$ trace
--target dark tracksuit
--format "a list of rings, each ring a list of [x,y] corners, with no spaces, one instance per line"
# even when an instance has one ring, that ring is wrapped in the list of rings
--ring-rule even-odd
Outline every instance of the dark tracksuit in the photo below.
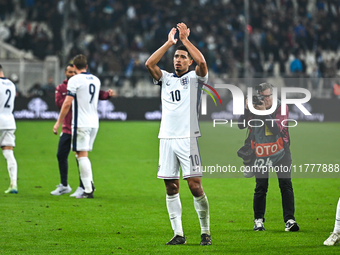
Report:
[[[265,116],[255,116],[248,110],[246,110],[245,115],[240,116],[239,122],[247,121],[251,119],[279,119],[274,122],[273,128],[270,121],[267,126],[270,131],[273,135],[278,135],[279,133],[282,138],[284,149],[284,156],[280,160],[273,164],[274,168],[276,166],[286,167],[284,168],[290,170],[288,172],[278,171],[276,172],[278,179],[280,189],[281,193],[283,213],[283,218],[285,222],[290,219],[295,220],[294,214],[295,210],[294,195],[291,179],[291,172],[290,172],[292,160],[291,160],[289,132],[288,131],[288,127],[284,127],[281,122],[286,119],[288,119],[288,107],[286,107],[286,115],[281,115],[281,106],[279,106],[275,112],[273,117],[269,115]],[[256,183],[253,202],[254,217],[257,219],[261,218],[265,219],[266,200],[266,196],[268,188],[268,176],[269,174],[267,170],[266,172],[259,172],[255,173]],[[238,125],[240,129],[246,128],[241,124]],[[264,126],[260,127],[261,128],[266,128]],[[285,123],[286,126],[289,123]]]
[[[68,157],[71,147],[72,134],[71,130],[72,118],[72,110],[70,110],[64,119],[62,125],[62,133],[59,140],[57,156],[59,168],[61,183],[64,187],[68,185]],[[67,93],[67,85],[68,81],[66,78],[61,85],[57,86],[55,93],[55,101],[58,108],[61,109],[63,103],[66,97]],[[101,100],[107,100],[110,98],[109,93],[104,91],[100,91],[99,98]],[[80,187],[84,188],[84,187],[80,178]]]

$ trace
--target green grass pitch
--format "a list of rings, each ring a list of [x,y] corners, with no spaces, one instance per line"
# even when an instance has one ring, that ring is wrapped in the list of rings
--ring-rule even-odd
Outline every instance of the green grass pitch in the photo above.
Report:
[[[34,122],[17,121],[15,154],[18,164],[19,178],[18,182],[19,194],[6,194],[2,193],[10,185],[5,160],[0,156],[0,209],[1,213],[0,236],[0,254],[339,254],[340,246],[326,247],[322,244],[333,229],[337,202],[340,195],[340,178],[293,178],[296,204],[296,219],[300,226],[301,231],[293,233],[285,232],[282,216],[281,200],[277,180],[271,177],[269,184],[265,228],[265,232],[253,232],[253,222],[252,199],[255,179],[235,178],[223,178],[227,176],[208,176],[202,180],[210,204],[211,226],[213,246],[201,247],[199,222],[193,204],[193,199],[184,180],[180,181],[183,212],[183,226],[188,245],[168,247],[164,244],[173,236],[165,204],[165,188],[162,180],[156,178],[158,163],[158,135],[159,122],[101,122],[94,149],[90,154],[96,187],[95,198],[91,200],[78,200],[67,195],[53,196],[49,193],[60,183],[56,157],[58,137],[52,134],[53,121]],[[302,123],[290,130],[292,141],[292,157],[295,165],[318,163],[339,164],[339,135],[340,123]],[[237,129],[224,126],[212,129],[211,123],[201,123],[202,137],[199,141],[203,164],[213,163],[218,160],[239,167],[242,163],[235,153],[244,141],[244,132]],[[78,175],[74,155],[70,154],[69,161],[69,183],[74,190],[78,184]]]

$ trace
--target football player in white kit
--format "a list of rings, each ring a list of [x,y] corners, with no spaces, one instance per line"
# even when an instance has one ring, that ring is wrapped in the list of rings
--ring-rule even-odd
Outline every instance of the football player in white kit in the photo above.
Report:
[[[183,179],[187,180],[188,185],[194,198],[194,206],[197,212],[201,228],[201,245],[211,245],[209,210],[209,204],[201,183],[201,178],[202,174],[199,170],[201,165],[197,139],[200,134],[198,123],[198,115],[197,110],[200,99],[202,85],[208,81],[208,71],[205,59],[201,53],[188,39],[190,32],[185,23],[178,23],[177,28],[172,28],[168,35],[168,40],[156,51],[148,59],[145,64],[155,83],[161,86],[162,112],[162,117],[159,135],[160,141],[158,178],[164,179],[167,193],[166,198],[167,207],[172,228],[174,232],[174,237],[166,244],[171,245],[185,244],[186,240],[183,231],[181,218],[182,214],[182,209],[179,194],[179,189],[180,167],[182,168],[182,173]],[[157,64],[168,50],[177,43],[175,36],[178,29],[179,34],[179,38],[183,44],[176,49],[173,60],[175,71],[174,73],[169,73],[159,68]],[[194,60],[197,65],[193,72],[188,69]]]
[[[88,157],[88,151],[92,151],[93,144],[99,127],[99,120],[97,110],[98,101],[101,82],[97,77],[87,72],[87,58],[83,55],[77,55],[73,60],[73,64],[75,68],[76,75],[69,79],[67,87],[67,95],[60,112],[59,118],[53,128],[53,131],[56,135],[60,125],[72,106],[72,149],[76,152],[79,165],[80,176],[85,188],[84,193],[76,198],[93,198],[94,187],[91,163]]]
[[[0,64],[0,145],[4,156],[7,162],[7,166],[9,174],[10,180],[10,184],[9,188],[4,193],[10,193],[14,194],[18,193],[17,184],[17,163],[13,151],[13,147],[15,147],[15,137],[14,133],[16,129],[16,123],[13,114],[15,95],[16,97],[16,89],[14,84],[8,79],[4,75],[2,66]]]

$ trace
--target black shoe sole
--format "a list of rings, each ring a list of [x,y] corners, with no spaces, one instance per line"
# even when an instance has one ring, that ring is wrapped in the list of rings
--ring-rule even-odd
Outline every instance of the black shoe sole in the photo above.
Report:
[[[296,223],[296,225],[294,225],[288,230],[286,231],[289,232],[295,232],[299,231],[299,227]]]
[[[182,239],[178,242],[175,240],[181,236],[177,236],[175,237],[165,244],[168,245],[182,245],[187,243],[185,242],[187,242],[185,238],[183,237],[179,238]]]

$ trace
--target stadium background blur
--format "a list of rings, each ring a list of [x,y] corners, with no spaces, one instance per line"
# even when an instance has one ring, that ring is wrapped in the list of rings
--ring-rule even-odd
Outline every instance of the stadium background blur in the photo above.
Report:
[[[267,77],[278,86],[283,86],[287,77],[301,77],[314,96],[311,100],[313,118],[324,113],[326,122],[301,123],[290,130],[294,163],[297,167],[315,163],[334,165],[339,164],[339,99],[331,99],[332,83],[339,75],[339,1],[319,1],[249,0],[249,66],[245,70],[244,59],[244,0],[196,0],[149,1],[109,0],[0,0],[0,62],[4,67],[6,76],[14,80],[24,97],[37,96],[41,91],[37,85],[49,87],[47,81],[57,86],[64,78],[63,67],[75,54],[84,53],[89,57],[90,71],[101,78],[105,89],[110,86],[118,91],[118,95],[105,110],[112,119],[148,119],[143,116],[136,118],[136,112],[145,105],[153,104],[146,110],[153,120],[161,117],[158,86],[153,86],[144,64],[146,58],[164,42],[170,28],[180,21],[187,22],[192,32],[189,38],[203,53],[208,63],[210,84],[229,82],[229,78],[242,77]],[[253,179],[211,176],[204,180],[205,190],[210,194],[214,246],[210,247],[199,247],[199,234],[194,227],[197,222],[190,192],[186,189],[182,190],[183,205],[189,205],[182,212],[189,245],[170,250],[165,244],[170,229],[166,210],[161,206],[164,202],[164,185],[156,177],[159,121],[101,122],[96,152],[91,155],[96,172],[96,198],[90,203],[71,199],[67,196],[51,197],[50,193],[58,177],[56,154],[58,137],[51,132],[54,121],[17,121],[17,146],[14,152],[18,155],[20,190],[19,196],[2,195],[3,222],[0,226],[0,254],[175,254],[201,254],[205,253],[224,254],[339,254],[339,247],[326,247],[321,244],[332,230],[337,199],[340,190],[338,178],[314,178],[313,174],[294,179],[294,190],[296,194],[297,218],[302,230],[296,234],[284,232],[281,211],[281,197],[275,180],[271,180],[265,232],[254,234],[252,209]],[[215,164],[220,160],[239,167],[242,163],[235,153],[244,142],[244,132],[224,126],[212,131],[209,122],[203,122],[200,144],[204,165]],[[17,98],[16,106],[24,102],[26,108],[16,118],[29,114],[30,119],[55,119],[58,115],[58,108],[53,113],[54,93],[50,97],[34,98]],[[73,187],[79,183],[78,170],[71,154],[69,181]],[[3,157],[0,157],[2,173],[0,187],[6,187],[9,182]],[[289,68],[296,54],[304,68],[295,74]],[[172,70],[171,51],[160,63],[165,69]],[[212,111],[231,114],[223,98],[223,110],[211,104]]]
[[[75,55],[81,53],[88,56],[90,72],[100,77],[104,87],[116,88],[120,97],[129,97],[133,96],[150,97],[159,96],[157,87],[152,85],[144,64],[149,55],[165,42],[169,30],[179,21],[186,22],[191,29],[190,39],[206,57],[210,73],[210,84],[223,83],[231,77],[274,77],[278,86],[289,86],[284,82],[286,78],[294,77],[303,78],[304,82],[298,84],[313,91],[315,96],[326,98],[333,95],[333,84],[339,84],[340,54],[339,50],[340,38],[339,28],[340,20],[340,1],[298,0],[259,0],[249,1],[249,21],[246,27],[245,0],[199,0],[195,1],[183,0],[166,1],[156,0],[145,1],[135,0],[122,1],[112,0],[0,0],[0,56],[9,77],[15,82],[23,95],[29,95],[29,90],[38,84],[46,86],[48,79],[57,86],[64,79],[63,67]],[[160,63],[161,68],[172,70],[172,57],[164,57]],[[249,52],[248,63],[245,56],[245,31],[249,32]],[[328,82],[322,82],[322,78],[333,78]],[[166,54],[173,54],[173,49]],[[43,68],[43,75],[38,74]]]

